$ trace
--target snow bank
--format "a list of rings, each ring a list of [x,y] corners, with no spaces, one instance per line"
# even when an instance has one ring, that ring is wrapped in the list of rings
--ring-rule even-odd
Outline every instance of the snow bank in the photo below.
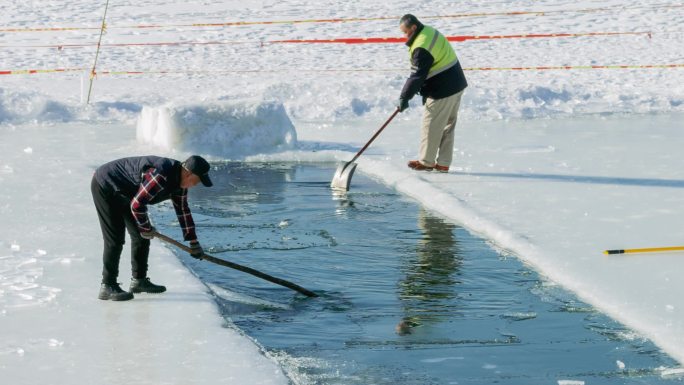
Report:
[[[681,76],[682,69],[652,69],[648,70],[522,71],[500,71],[496,73],[481,71],[465,71],[469,86],[465,91],[460,109],[460,119],[471,121],[495,121],[509,119],[561,118],[579,116],[684,112],[684,86],[673,80]],[[283,101],[289,115],[296,121],[328,121],[337,122],[356,119],[360,117],[378,120],[391,113],[409,72],[409,68],[382,76],[364,73],[362,78],[357,79],[348,73],[319,82],[305,81],[300,84],[276,83],[263,91],[265,97]],[[402,114],[420,120],[423,111],[420,95],[410,100],[410,108]],[[467,61],[474,63],[477,59],[473,57]],[[457,50],[466,48],[455,46]]]
[[[116,121],[127,122],[136,118],[142,108],[140,104],[134,102],[118,101],[111,102],[103,101],[95,102],[89,105],[32,90],[28,91],[19,91],[0,88],[0,124],[45,123],[71,122],[88,120],[103,121]]]
[[[183,151],[210,155],[230,159],[239,159],[249,155],[264,153],[270,153],[294,149],[297,144],[297,136],[294,126],[288,117],[282,104],[270,102],[252,103],[242,102],[240,103],[221,103],[183,106],[173,105],[143,108],[137,123],[137,138],[140,143],[153,145],[168,151]]]
[[[69,107],[62,103],[50,99],[36,92],[12,92],[0,87],[0,123],[19,123],[31,121],[68,121],[73,119],[73,113]]]
[[[313,76],[314,80],[293,78],[288,80],[270,75],[255,83],[253,78],[238,78],[227,81],[228,90],[221,85],[205,88],[212,80],[208,78],[181,80],[174,84],[177,92],[160,91],[155,83],[174,81],[163,77],[139,78],[134,89],[130,79],[104,78],[99,80],[93,102],[88,107],[81,102],[77,93],[65,99],[60,87],[52,89],[39,83],[34,84],[40,92],[20,87],[21,91],[0,89],[0,123],[95,121],[135,122],[146,105],[145,118],[154,123],[153,112],[171,116],[167,118],[159,116],[156,120],[173,119],[178,128],[204,123],[216,124],[216,120],[243,119],[254,114],[265,114],[278,122],[282,121],[278,105],[294,122],[342,122],[358,119],[380,120],[392,112],[409,70],[384,74],[366,74],[358,79],[350,74]],[[684,82],[677,82],[684,72],[680,69],[650,69],[646,70],[619,70],[523,72],[498,72],[466,71],[469,84],[462,101],[460,119],[467,121],[489,121],[635,113],[642,114],[684,112]],[[423,111],[419,95],[411,100],[409,109],[401,115],[419,120]],[[190,106],[186,104],[188,99],[203,100],[202,105]],[[242,104],[226,106],[226,99]],[[254,100],[269,100],[261,105]],[[57,79],[56,84],[67,83]]]
[[[683,87],[675,82],[671,87],[662,87],[680,74],[676,69],[643,71],[629,70],[559,71],[537,72],[533,75],[514,71],[494,77],[476,71],[467,73],[470,84],[464,95],[459,118],[472,121],[495,121],[505,119],[561,118],[599,115],[603,116],[633,113],[643,114],[680,112],[684,111]],[[502,79],[500,83],[492,83],[497,79]]]

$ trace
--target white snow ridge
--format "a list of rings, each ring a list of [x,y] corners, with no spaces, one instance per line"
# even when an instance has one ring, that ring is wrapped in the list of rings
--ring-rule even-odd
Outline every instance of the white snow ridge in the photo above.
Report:
[[[283,105],[275,102],[247,103],[224,103],[188,105],[173,105],[158,107],[144,107],[137,124],[137,136],[139,143],[155,145],[165,151],[180,151],[211,155],[228,159],[235,159],[254,154],[269,153],[294,149],[297,144],[297,136],[294,126],[285,112]]]

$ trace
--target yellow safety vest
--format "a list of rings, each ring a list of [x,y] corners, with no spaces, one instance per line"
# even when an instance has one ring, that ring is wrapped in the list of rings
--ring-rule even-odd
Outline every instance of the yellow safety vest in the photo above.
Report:
[[[452,67],[458,63],[458,59],[456,54],[448,40],[434,28],[428,26],[424,26],[409,48],[409,55],[410,61],[413,56],[414,50],[418,48],[426,49],[433,57],[434,61],[430,69],[427,77],[428,79]]]

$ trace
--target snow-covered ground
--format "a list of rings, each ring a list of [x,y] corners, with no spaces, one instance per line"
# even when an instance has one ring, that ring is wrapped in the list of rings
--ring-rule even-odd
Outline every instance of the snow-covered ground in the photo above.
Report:
[[[213,383],[233,375],[252,383],[285,383],[286,379],[255,344],[221,320],[201,285],[165,250],[157,246],[151,272],[177,287],[160,301],[135,300],[138,305],[101,303],[95,299],[99,275],[99,232],[89,198],[88,181],[95,166],[118,157],[149,152],[180,157],[216,139],[228,142],[204,152],[216,159],[329,161],[349,158],[391,112],[409,68],[405,47],[399,44],[269,44],[280,39],[400,36],[395,17],[410,11],[448,35],[509,35],[539,33],[646,32],[651,34],[474,40],[454,44],[469,81],[457,129],[457,150],[452,172],[446,175],[414,174],[404,167],[406,160],[415,158],[421,108],[415,99],[410,110],[399,116],[360,162],[361,169],[518,255],[546,276],[651,339],[678,360],[684,363],[684,324],[680,254],[603,257],[603,249],[681,244],[682,161],[678,156],[684,137],[684,68],[581,69],[573,70],[476,70],[483,67],[585,66],[684,64],[684,7],[680,2],[560,1],[377,1],[206,1],[188,4],[151,0],[110,3],[103,44],[186,42],[182,45],[102,46],[90,107],[82,106],[88,90],[88,71],[0,76],[0,308],[0,372],[17,383],[66,376],[60,383],[90,383],[102,376],[112,384],[144,371],[152,383]],[[95,55],[94,46],[70,48],[69,44],[96,44],[104,5],[81,1],[9,2],[0,15],[0,70],[90,68]],[[364,21],[255,24],[207,27],[190,24],[323,19],[330,18],[378,18]],[[16,28],[87,27],[96,29],[60,31],[9,31]],[[104,71],[143,71],[136,75],[105,75]],[[262,130],[262,137],[248,136],[252,129]],[[153,23],[169,27],[136,28]],[[203,135],[210,141],[192,140]]]
[[[168,249],[155,245],[151,253],[150,278],[168,285],[170,291],[158,296],[138,294],[133,302],[117,303],[97,300],[101,276],[102,240],[88,187],[95,166],[123,154],[135,153],[133,129],[123,125],[64,125],[2,127],[0,147],[3,157],[0,167],[0,212],[2,216],[0,246],[0,370],[3,378],[15,384],[188,384],[210,384],[223,383],[287,384],[287,380],[275,361],[263,355],[259,347],[222,317],[206,287],[193,276]],[[122,256],[120,281],[126,289],[131,275],[127,249]]]
[[[406,49],[402,44],[272,44],[262,42],[286,39],[321,39],[355,37],[400,37],[395,16],[411,11],[447,35],[505,35],[567,33],[643,33],[623,35],[471,40],[454,44],[464,68],[503,67],[684,64],[681,47],[684,7],[677,1],[645,2],[626,5],[623,1],[464,1],[456,4],[450,1],[320,1],[313,4],[296,1],[204,1],[200,4],[151,0],[143,2],[111,2],[107,15],[107,28],[96,71],[171,71],[177,74],[100,75],[93,86],[93,108],[87,111],[77,107],[88,92],[88,72],[93,63],[104,2],[12,2],[2,8],[1,30],[48,27],[87,27],[93,29],[39,32],[0,32],[0,70],[83,68],[88,70],[74,73],[3,76],[0,85],[0,121],[43,120],[70,120],[83,117],[108,119],[127,117],[135,119],[143,105],[157,105],[172,101],[191,104],[208,101],[256,99],[282,101],[292,119],[338,121],[356,117],[385,115],[392,108],[409,68]],[[462,117],[467,121],[558,116],[593,113],[684,111],[684,86],[681,81],[681,68],[530,71],[467,71],[470,87],[462,105]],[[209,27],[189,27],[193,23],[254,22],[323,19],[330,18],[384,18],[388,19],[334,23],[286,23]],[[186,44],[157,46],[110,46],[105,44],[170,43]],[[164,28],[134,28],[148,25],[168,25]],[[408,114],[415,119],[421,114],[416,108]],[[72,47],[68,44],[91,44],[86,47]],[[504,14],[523,11],[540,13]]]

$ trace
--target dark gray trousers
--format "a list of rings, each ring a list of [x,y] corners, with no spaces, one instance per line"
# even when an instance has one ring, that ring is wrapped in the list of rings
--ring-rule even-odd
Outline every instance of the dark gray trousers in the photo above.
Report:
[[[113,284],[117,282],[120,258],[125,242],[125,232],[127,228],[131,241],[131,254],[132,276],[136,278],[143,278],[147,276],[150,241],[141,237],[135,221],[130,210],[130,199],[122,195],[114,193],[102,188],[93,176],[91,183],[91,190],[99,221],[104,241],[102,283]]]

